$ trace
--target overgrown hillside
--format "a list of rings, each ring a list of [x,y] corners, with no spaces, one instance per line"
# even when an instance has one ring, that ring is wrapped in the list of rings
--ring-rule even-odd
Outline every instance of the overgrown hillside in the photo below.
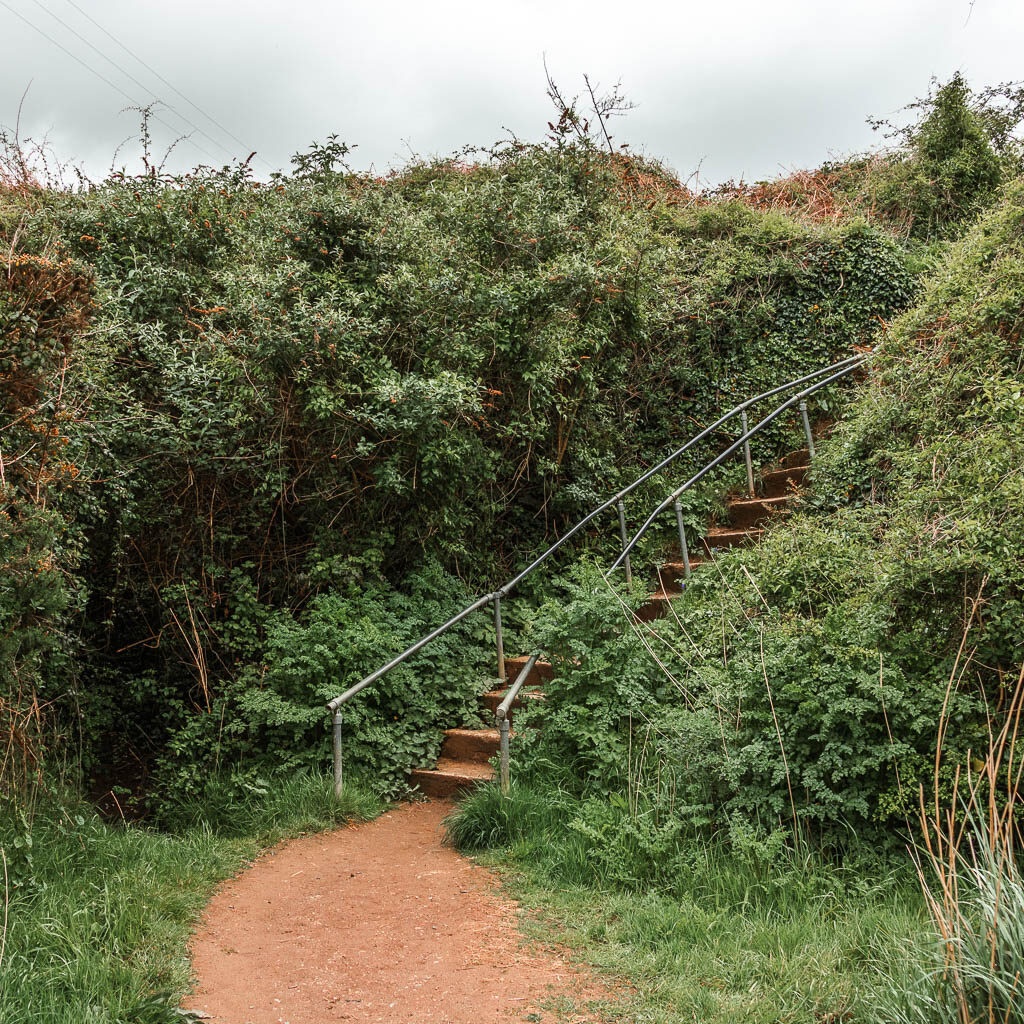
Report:
[[[34,180],[20,150],[0,150],[0,720],[0,852],[5,882],[0,1021],[172,1021],[188,979],[186,932],[215,880],[276,838],[379,810],[379,798],[407,792],[407,770],[436,758],[442,728],[470,721],[494,661],[487,616],[466,620],[345,707],[345,791],[329,789],[323,702],[525,564],[543,543],[739,400],[852,352],[872,353],[862,376],[814,405],[821,438],[802,503],[750,547],[703,564],[653,632],[626,612],[644,602],[672,528],[636,548],[632,591],[601,573],[616,552],[615,522],[599,524],[504,606],[508,653],[543,649],[556,665],[542,708],[516,710],[511,793],[484,785],[449,820],[449,836],[463,848],[491,848],[553,933],[616,973],[629,1019],[953,1024],[1018,1020],[1023,963],[1017,734],[1024,691],[1024,191],[1020,84],[971,93],[959,77],[928,95],[890,149],[770,181],[693,196],[659,165],[603,150],[573,104],[565,104],[544,145],[506,144],[468,159],[415,163],[383,179],[349,171],[337,139],[295,156],[295,173],[258,184],[244,166],[168,179],[153,171],[71,190]],[[683,518],[696,531],[743,476],[738,460],[684,496]],[[629,499],[633,521],[732,435],[715,437]],[[757,440],[755,464],[803,443],[781,420]],[[919,855],[925,902],[903,856],[905,842],[947,835]]]
[[[185,789],[226,764],[243,779],[323,759],[322,701],[441,619],[473,588],[492,585],[540,544],[713,416],[723,403],[862,346],[911,297],[912,281],[898,244],[859,219],[827,228],[752,210],[741,202],[696,203],[657,168],[605,156],[587,145],[508,146],[478,162],[416,165],[384,180],[348,173],[339,165],[345,148],[334,142],[298,157],[296,175],[262,186],[239,172],[113,180],[77,193],[47,191],[24,181],[2,193],[5,248],[11,250],[3,288],[6,451],[3,616],[11,722],[29,769],[47,727],[84,750],[87,772],[113,767],[136,779],[162,757],[164,782]],[[429,759],[437,725],[464,716],[483,671],[473,623],[360,703],[353,754],[396,784],[412,761]],[[445,688],[412,688],[409,682],[444,664]],[[395,720],[397,695],[415,689],[415,713]]]
[[[44,748],[74,778],[188,794],[225,772],[241,788],[325,758],[322,701],[438,623],[471,593],[491,588],[601,499],[744,396],[884,339],[885,352],[900,351],[906,327],[887,338],[885,325],[913,299],[921,269],[959,275],[968,262],[949,242],[1019,169],[1020,88],[1003,87],[973,96],[958,77],[929,96],[894,150],[777,183],[695,197],[656,164],[604,152],[565,118],[545,145],[506,144],[468,160],[413,164],[383,179],[349,172],[336,139],[296,156],[294,174],[258,184],[244,167],[177,178],[120,176],[77,191],[41,187],[11,151],[0,199],[3,406],[0,655],[11,749],[3,785],[24,790],[42,772]],[[441,725],[472,716],[472,699],[490,665],[484,620],[470,620],[352,707],[350,758],[395,791],[412,763],[430,761]],[[818,474],[818,503],[856,501],[866,485],[874,505],[843,522],[823,577],[862,593],[860,544],[875,528],[888,477],[829,454]],[[866,601],[836,635],[874,656],[899,635],[894,618]],[[807,784],[811,817],[847,813],[850,779],[888,771],[887,743],[842,783]],[[794,560],[791,599],[821,631],[836,583],[814,584],[813,558]],[[725,787],[761,808],[761,772],[776,804],[777,760],[768,748]],[[786,626],[765,643],[786,679],[818,679],[818,645],[803,666],[781,651]],[[685,517],[696,528],[713,507],[728,473],[686,499]],[[753,457],[766,462],[783,448],[788,427],[782,422],[760,439]],[[743,622],[740,658],[713,670],[732,682],[762,622]],[[657,477],[635,498],[629,514],[639,517],[671,482]],[[898,614],[946,622],[945,596]],[[831,520],[806,520],[798,542],[809,545]],[[866,439],[878,420],[859,412],[853,421]],[[610,529],[583,540],[607,555]],[[509,610],[512,631],[537,590]],[[892,670],[916,679],[917,668],[894,655]],[[444,671],[444,687],[415,685]],[[906,714],[930,714],[915,696]],[[878,814],[858,797],[857,814]]]
[[[600,575],[584,575],[575,604],[552,606],[544,639],[560,658],[545,710],[543,734],[524,736],[521,767],[528,777],[547,778],[554,765],[564,765],[563,782],[584,795],[628,793],[648,809],[632,830],[602,829],[592,856],[616,862],[618,842],[646,851],[645,870],[672,875],[666,852],[678,830],[709,825],[775,842],[789,836],[844,846],[853,838],[917,831],[919,791],[948,799],[955,775],[979,764],[1006,712],[1024,660],[1024,553],[1019,542],[1024,523],[1024,179],[1008,183],[994,210],[948,251],[912,309],[894,322],[814,465],[812,489],[799,513],[777,523],[757,547],[728,553],[698,572],[653,639],[623,626],[616,599]],[[582,804],[582,813],[602,820],[621,814],[602,799]]]

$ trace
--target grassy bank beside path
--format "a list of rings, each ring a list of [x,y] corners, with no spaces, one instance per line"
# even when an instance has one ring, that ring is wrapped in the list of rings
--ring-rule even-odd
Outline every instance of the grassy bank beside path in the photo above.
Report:
[[[580,962],[620,980],[621,1001],[601,1008],[604,1016],[637,1024],[741,1024],[880,1022],[880,995],[901,972],[913,968],[927,931],[921,890],[909,869],[880,867],[879,861],[830,865],[811,855],[798,858],[751,844],[745,854],[712,839],[679,837],[676,863],[687,865],[668,878],[628,877],[640,861],[624,857],[618,877],[611,857],[620,842],[588,827],[586,810],[575,799],[539,788],[515,787],[503,811],[494,807],[501,798],[491,786],[466,799],[449,821],[451,840],[502,876],[509,892],[523,907],[522,929],[531,940],[566,945]],[[625,811],[620,832],[630,831]]]
[[[336,801],[328,778],[304,774],[245,803],[183,807],[171,833],[133,824],[104,822],[86,807],[39,806],[32,819],[0,809],[0,834],[6,898],[0,920],[0,1024],[182,1024],[178,1001],[190,985],[188,938],[215,886],[281,839],[375,816],[384,805],[351,787]]]

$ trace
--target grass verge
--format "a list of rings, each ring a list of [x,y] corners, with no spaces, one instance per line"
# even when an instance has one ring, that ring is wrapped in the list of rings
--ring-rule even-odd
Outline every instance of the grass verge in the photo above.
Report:
[[[183,1019],[176,1006],[191,982],[187,940],[214,887],[280,839],[376,815],[383,807],[373,798],[351,787],[335,800],[327,777],[298,775],[272,794],[260,794],[241,804],[212,800],[207,815],[200,804],[181,807],[174,834],[130,824],[107,824],[84,806],[41,806],[30,821],[11,809],[0,810],[0,844],[5,899],[0,919],[0,1024],[162,1024]]]
[[[507,801],[491,786],[468,796],[449,821],[449,837],[459,848],[480,854],[483,862],[500,873],[525,912],[523,926],[530,939],[567,944],[580,960],[623,982],[620,1002],[599,1008],[604,1017],[644,1024],[794,1022],[817,1024],[877,1020],[877,989],[891,976],[893,964],[920,945],[925,929],[925,907],[911,869],[884,869],[867,858],[835,866],[810,856],[798,861],[750,843],[745,851],[736,843],[678,835],[670,873],[659,873],[654,862],[645,868],[636,848],[646,832],[633,824],[636,813],[624,808],[619,825],[598,829],[585,803],[556,790],[516,785]],[[606,802],[600,818],[609,822]]]

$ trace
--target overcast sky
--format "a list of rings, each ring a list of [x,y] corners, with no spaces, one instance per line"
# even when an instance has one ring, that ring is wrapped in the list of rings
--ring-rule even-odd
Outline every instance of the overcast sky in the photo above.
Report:
[[[188,131],[167,163],[172,171],[258,153],[254,167],[261,178],[272,168],[287,168],[291,153],[333,133],[354,145],[353,166],[384,171],[417,155],[447,154],[467,143],[487,145],[509,130],[524,139],[539,139],[552,112],[545,93],[543,58],[566,92],[581,90],[583,72],[606,87],[618,80],[637,108],[613,127],[618,140],[662,160],[685,178],[699,166],[704,184],[734,178],[757,180],[879,142],[864,122],[867,115],[890,116],[927,89],[932,75],[944,80],[959,69],[975,87],[1024,77],[1024,2],[1020,0],[750,0],[634,0],[570,2],[563,0],[397,0],[290,0],[0,0],[0,124],[13,128],[22,94],[21,135],[48,135],[57,154],[102,177],[124,138],[137,135],[138,116],[123,107],[159,100],[164,104],[153,127],[156,150]],[[122,148],[115,165],[138,169],[138,143]]]

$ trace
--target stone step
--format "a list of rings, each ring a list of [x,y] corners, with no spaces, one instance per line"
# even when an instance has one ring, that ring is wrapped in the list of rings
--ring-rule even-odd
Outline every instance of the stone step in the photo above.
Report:
[[[636,614],[639,621],[650,622],[668,615],[669,604],[672,600],[681,597],[681,590],[674,591],[660,591],[650,594],[645,601],[637,610]]]
[[[757,526],[765,521],[773,514],[784,511],[789,500],[786,496],[778,497],[750,498],[731,500],[728,503],[729,522],[734,528],[743,529]]]
[[[659,591],[666,593],[677,594],[681,592],[683,580],[685,579],[685,569],[683,563],[679,562],[669,562],[661,565],[659,571]],[[690,560],[691,572],[696,570],[706,560],[699,557],[695,557]]]
[[[543,682],[553,678],[553,668],[550,663],[538,660],[524,682],[524,686],[531,687],[542,686]],[[529,660],[529,656],[519,656],[505,659],[506,679],[509,685],[514,683],[522,669]]]
[[[788,496],[796,488],[802,484],[810,467],[805,465],[786,468],[770,470],[762,474],[760,479],[761,493],[767,498],[783,496]]]
[[[504,699],[507,693],[507,689],[500,689],[487,692],[481,695],[480,701],[484,711],[485,720],[493,720],[498,707]],[[536,701],[543,701],[545,697],[543,690],[533,689],[528,690],[522,689],[517,695],[510,708],[508,719],[512,723],[515,709]]]
[[[441,758],[456,761],[487,761],[497,753],[499,745],[499,733],[497,729],[470,729],[457,728],[445,730],[441,753]]]
[[[710,555],[714,550],[738,546],[743,546],[755,543],[759,540],[764,531],[757,528],[740,529],[726,528],[711,528],[702,541],[703,546]]]
[[[460,793],[477,787],[493,778],[493,770],[487,762],[453,760],[441,757],[435,769],[416,769],[410,773],[409,782],[425,796],[437,798],[450,798]]]

